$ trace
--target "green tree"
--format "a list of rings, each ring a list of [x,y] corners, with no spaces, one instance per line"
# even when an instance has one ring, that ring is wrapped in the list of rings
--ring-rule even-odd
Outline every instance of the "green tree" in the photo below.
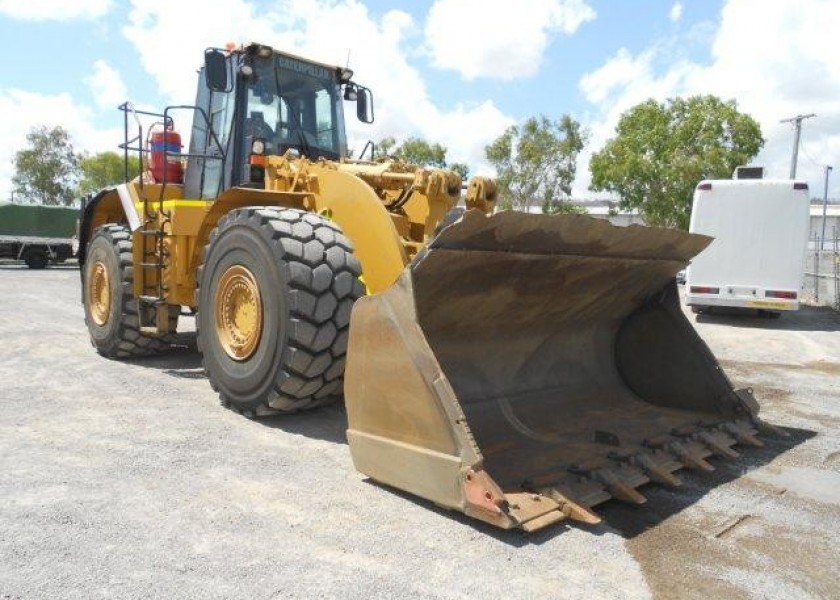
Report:
[[[462,179],[467,179],[469,168],[465,163],[446,163],[447,148],[438,143],[430,143],[421,138],[411,137],[398,145],[394,137],[385,137],[376,144],[376,158],[382,158],[391,157],[412,165],[436,168],[448,168],[459,174]]]
[[[501,207],[526,211],[536,204],[542,205],[544,212],[582,212],[568,201],[576,171],[577,157],[586,140],[586,134],[572,117],[565,115],[558,121],[552,121],[544,115],[529,118],[522,126],[511,126],[498,138],[484,149],[489,162],[496,168]]]
[[[466,163],[455,162],[447,165],[447,168],[453,171],[459,175],[463,181],[468,180],[469,172],[469,167]]]
[[[446,165],[446,157],[447,149],[443,146],[437,143],[430,143],[422,139],[414,137],[410,137],[395,149],[394,154],[395,157],[407,163],[422,166],[444,168]]]
[[[734,100],[723,101],[713,95],[669,99],[663,104],[651,99],[632,108],[621,116],[614,137],[591,158],[592,190],[613,192],[619,196],[619,207],[623,210],[638,210],[649,225],[688,228],[693,190],[700,179],[729,178],[736,166],[746,164],[758,153],[764,142],[759,125],[752,117],[738,111]]]
[[[71,205],[75,198],[76,184],[78,180],[78,169],[80,157],[75,151],[68,132],[60,126],[53,127],[39,126],[31,129],[27,136],[28,147],[16,152],[13,161],[15,172],[12,178],[15,194],[31,202],[48,205]]]
[[[387,158],[393,155],[393,150],[396,146],[396,142],[395,138],[390,136],[382,139],[376,143],[374,151],[374,159],[382,159]]]
[[[81,180],[79,184],[79,191],[80,195],[98,191],[105,188],[124,181],[124,156],[112,151],[108,151],[89,156],[85,156],[80,160]],[[129,156],[128,167],[129,180],[138,175],[140,163],[139,158],[135,156]]]

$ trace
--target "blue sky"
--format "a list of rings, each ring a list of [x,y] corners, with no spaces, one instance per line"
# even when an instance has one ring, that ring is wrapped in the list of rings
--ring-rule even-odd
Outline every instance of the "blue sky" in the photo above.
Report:
[[[0,63],[0,107],[6,115],[0,133],[0,200],[9,196],[12,156],[34,124],[67,126],[79,148],[92,152],[115,148],[121,134],[121,115],[114,107],[126,98],[148,108],[193,101],[195,71],[205,46],[254,40],[330,63],[345,63],[348,52],[357,80],[371,86],[376,96],[377,120],[372,128],[349,121],[351,145],[361,147],[368,138],[420,136],[447,145],[450,159],[469,163],[474,174],[489,172],[482,149],[509,125],[541,113],[556,119],[568,112],[589,130],[590,141],[580,158],[575,196],[598,196],[588,190],[588,156],[610,138],[620,114],[641,100],[707,92],[733,99],[760,122],[768,145],[756,162],[765,164],[772,176],[787,177],[793,131],[778,120],[800,113],[816,112],[819,116],[805,123],[798,175],[811,183],[812,195],[822,195],[822,164],[840,164],[840,45],[830,29],[840,22],[840,3],[833,0],[774,1],[750,0],[519,0],[513,3],[472,0],[428,0],[409,2],[342,0],[211,0],[202,3],[171,0],[0,0],[0,46],[6,59]],[[835,172],[829,195],[840,198],[840,172]]]

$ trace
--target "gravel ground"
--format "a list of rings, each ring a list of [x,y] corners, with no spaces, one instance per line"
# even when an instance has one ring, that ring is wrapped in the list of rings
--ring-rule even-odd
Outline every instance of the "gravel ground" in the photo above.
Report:
[[[598,527],[558,526],[531,535],[499,531],[373,484],[353,470],[344,435],[345,415],[339,406],[304,415],[253,422],[222,409],[202,373],[199,356],[188,345],[167,358],[123,363],[100,359],[89,345],[79,302],[78,270],[69,267],[35,271],[6,263],[0,271],[0,598],[528,598],[840,598],[840,318],[828,310],[808,309],[773,320],[731,316],[703,316],[696,325],[737,385],[753,386],[767,420],[789,429],[792,438],[746,454],[707,476],[683,473],[684,486],[676,493],[650,486],[643,490],[650,500],[642,509],[613,502],[598,508],[607,521]]]

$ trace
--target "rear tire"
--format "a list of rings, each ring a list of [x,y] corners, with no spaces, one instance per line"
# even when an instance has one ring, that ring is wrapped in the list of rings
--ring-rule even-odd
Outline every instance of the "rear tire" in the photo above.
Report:
[[[133,261],[131,233],[125,225],[108,224],[99,228],[94,234],[88,247],[87,258],[84,266],[83,291],[85,318],[92,344],[102,356],[121,359],[155,355],[169,350],[175,339],[175,331],[180,310],[180,306],[170,306],[170,333],[159,336],[145,335],[139,331],[138,302],[133,295]],[[144,323],[153,319],[154,307],[143,307],[149,313],[144,315]]]
[[[261,207],[234,210],[223,217],[211,234],[204,252],[204,262],[199,271],[199,310],[196,322],[199,346],[208,378],[225,406],[251,417],[308,409],[334,401],[343,394],[343,376],[352,304],[365,293],[360,280],[361,266],[352,253],[352,246],[336,224],[318,215],[298,210]]]

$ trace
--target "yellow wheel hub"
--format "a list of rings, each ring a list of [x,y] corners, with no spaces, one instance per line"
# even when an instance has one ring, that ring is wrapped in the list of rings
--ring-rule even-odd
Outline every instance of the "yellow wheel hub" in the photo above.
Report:
[[[235,360],[245,360],[253,354],[260,340],[263,318],[261,297],[255,277],[248,269],[240,265],[233,265],[220,278],[214,301],[215,306],[216,326],[219,341],[227,354]]]
[[[110,279],[106,265],[102,261],[97,261],[93,266],[90,272],[87,284],[88,290],[88,299],[91,317],[96,325],[101,326],[106,324],[110,315],[111,294],[110,289]]]

